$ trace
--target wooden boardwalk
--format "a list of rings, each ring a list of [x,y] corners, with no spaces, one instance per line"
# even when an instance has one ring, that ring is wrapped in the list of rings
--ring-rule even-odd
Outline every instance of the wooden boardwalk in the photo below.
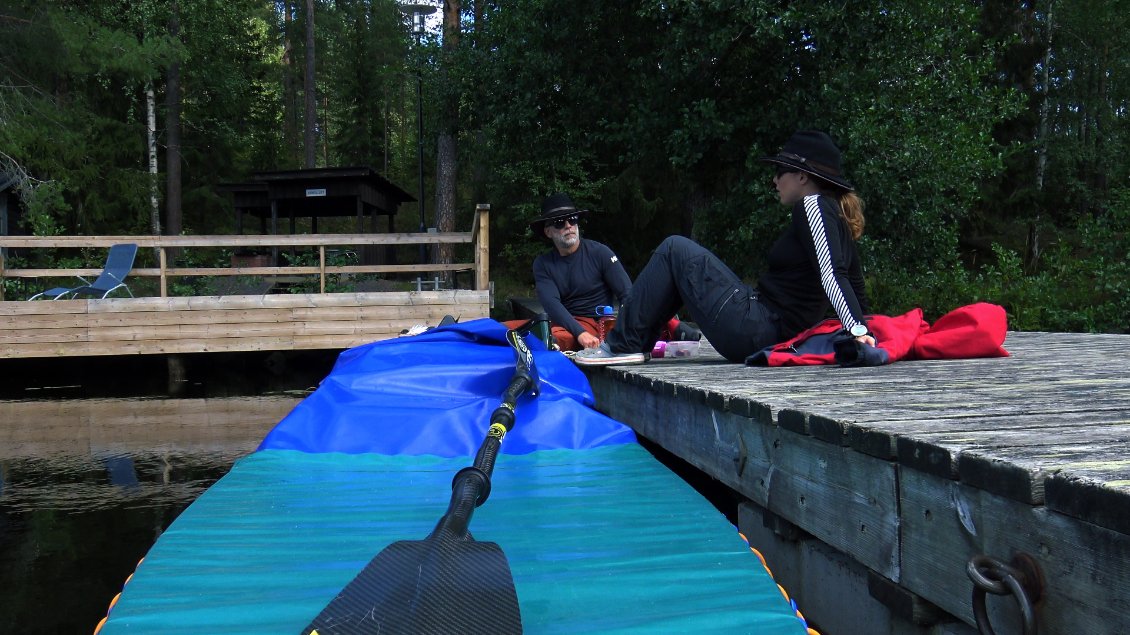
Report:
[[[871,368],[765,368],[728,364],[710,349],[697,358],[587,370],[600,408],[742,495],[740,525],[806,613],[827,634],[893,632],[892,622],[909,626],[896,632],[973,632],[972,583],[965,569],[972,556],[986,555],[1008,563],[1019,553],[1033,557],[1043,574],[1043,598],[1038,605],[1039,633],[1130,633],[1130,372],[1130,335],[1009,333],[1004,346],[1013,356],[995,359],[911,361]],[[988,612],[997,633],[1021,633],[1016,598],[989,595]]]
[[[0,236],[0,359],[103,356],[112,355],[214,353],[348,348],[376,340],[391,338],[418,324],[434,326],[447,314],[465,321],[489,316],[493,290],[489,275],[489,205],[477,204],[470,232],[203,236]],[[4,296],[7,279],[33,280],[32,294],[52,286],[74,287],[81,283],[77,276],[97,276],[100,269],[45,269],[12,266],[22,260],[9,255],[20,250],[23,259],[40,250],[102,249],[123,243],[154,251],[157,267],[134,267],[125,280],[128,284],[145,277],[156,279],[157,297],[125,297],[142,294],[120,289],[113,298],[26,301]],[[333,264],[329,253],[355,250],[375,252],[406,245],[466,246],[467,262],[403,264]],[[268,283],[301,280],[318,292],[233,295],[169,296],[173,281],[200,278],[241,278]],[[423,290],[418,277],[417,290],[359,291],[351,288],[362,276],[436,276],[460,272],[470,273],[470,289]],[[242,249],[271,250],[273,262],[281,248],[301,250],[309,264],[280,266],[246,266],[233,254]],[[169,252],[190,250],[209,266],[171,266]],[[216,250],[232,250],[230,261],[217,264]],[[329,292],[328,280],[351,290],[347,292]]]
[[[0,302],[0,359],[151,354],[170,354],[325,349],[343,349],[382,339],[397,337],[401,331],[418,324],[436,325],[447,314],[466,320],[489,316],[490,290],[442,290],[434,291],[174,297],[92,299],[25,302]]]

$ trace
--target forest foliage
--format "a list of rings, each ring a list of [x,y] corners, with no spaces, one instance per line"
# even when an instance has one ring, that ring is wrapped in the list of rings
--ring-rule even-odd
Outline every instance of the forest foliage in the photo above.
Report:
[[[370,165],[407,191],[416,191],[417,77],[424,100],[425,190],[436,193],[438,132],[458,140],[458,224],[465,227],[476,202],[492,205],[492,276],[528,286],[532,256],[545,247],[527,229],[545,194],[564,190],[593,213],[583,231],[613,247],[634,274],[665,235],[682,232],[711,247],[738,273],[754,281],[769,243],[786,220],[760,156],[775,152],[795,128],[823,128],[840,142],[850,178],[866,203],[867,227],[862,244],[873,311],[891,314],[922,306],[930,320],[959,305],[984,300],[1005,305],[1014,330],[1130,332],[1130,197],[1129,114],[1130,14],[1101,0],[853,0],[638,0],[634,2],[523,0],[447,0],[463,17],[457,45],[444,47],[438,29],[415,41],[394,0],[15,0],[0,5],[0,183],[12,181],[26,211],[19,232],[42,235],[149,233],[151,186],[158,183],[165,212],[168,157],[161,153],[158,178],[148,172],[145,89],[156,91],[158,145],[167,140],[169,121],[179,122],[183,215],[178,225],[184,233],[230,233],[233,215],[216,184],[238,181],[254,171],[302,167],[306,127],[314,131],[317,166]],[[303,120],[304,35],[310,7],[314,18],[317,121]],[[408,204],[397,217],[397,230],[414,231],[416,210]],[[179,88],[169,95],[169,70],[179,67]],[[179,118],[168,119],[171,97],[180,105]]]

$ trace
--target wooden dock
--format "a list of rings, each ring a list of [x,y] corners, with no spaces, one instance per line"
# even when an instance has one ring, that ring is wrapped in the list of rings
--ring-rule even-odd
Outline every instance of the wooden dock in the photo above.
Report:
[[[152,298],[128,298],[18,302],[0,302],[0,358],[83,357],[109,355],[168,354],[324,349],[343,349],[400,335],[401,331],[418,324],[435,325],[447,314],[466,320],[489,316],[489,291],[472,290],[431,291]]]
[[[391,338],[416,325],[434,326],[447,314],[465,321],[489,316],[492,299],[489,272],[489,205],[478,205],[470,232],[386,234],[317,234],[213,236],[114,236],[0,237],[0,359],[121,355],[344,349],[372,341]],[[96,277],[101,269],[51,269],[16,267],[5,251],[104,249],[118,243],[133,243],[146,252],[155,252],[155,266],[134,266],[125,282],[136,289],[136,279],[156,278],[156,295],[129,298],[123,289],[104,299],[39,300],[30,302],[4,296],[5,279],[33,280],[36,291],[59,285],[76,286],[77,276]],[[327,254],[335,250],[377,251],[405,245],[469,245],[469,255],[465,262],[398,264],[334,264]],[[304,280],[314,292],[181,296],[169,295],[174,281],[202,277],[221,279],[239,276],[259,281]],[[245,266],[234,256],[220,266],[173,266],[169,252],[235,250],[305,250],[313,264],[278,266]],[[366,276],[454,275],[461,272],[470,273],[469,288],[331,292],[328,280],[353,280]]]
[[[587,370],[600,408],[740,495],[739,527],[764,554],[776,577],[825,635],[868,633],[975,633],[974,585],[966,569],[973,557],[983,555],[1009,565],[1029,556],[1040,572],[1040,598],[1032,597],[1040,634],[1122,634],[1130,632],[1130,384],[1128,335],[1009,333],[1005,345],[1011,358],[907,362],[869,368],[765,368],[728,364],[710,349],[698,358]],[[1021,633],[1020,604],[1016,596],[985,594],[988,618],[998,633]]]

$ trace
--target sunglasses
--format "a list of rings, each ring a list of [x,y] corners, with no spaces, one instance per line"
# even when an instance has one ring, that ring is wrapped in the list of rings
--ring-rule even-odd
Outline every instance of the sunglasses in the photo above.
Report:
[[[787,166],[782,165],[778,165],[776,169],[776,177],[780,177],[786,174],[793,173],[799,173],[801,170]]]
[[[579,222],[579,215],[572,215],[570,216],[556,219],[551,222],[552,226],[557,229],[562,229],[568,224],[575,226],[577,226]]]

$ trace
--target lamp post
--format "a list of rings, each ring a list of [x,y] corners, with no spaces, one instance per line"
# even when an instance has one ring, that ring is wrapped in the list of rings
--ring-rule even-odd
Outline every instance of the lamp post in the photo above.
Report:
[[[417,78],[418,134],[417,142],[418,150],[418,164],[419,198],[418,202],[419,218],[419,225],[418,232],[426,233],[423,152],[422,84],[422,73],[417,67],[416,80]],[[437,11],[436,6],[410,1],[399,3],[399,10],[410,18],[411,32],[415,39],[418,47],[426,30],[425,21],[427,16]],[[423,265],[426,261],[426,246],[422,243],[419,249],[419,263]]]

